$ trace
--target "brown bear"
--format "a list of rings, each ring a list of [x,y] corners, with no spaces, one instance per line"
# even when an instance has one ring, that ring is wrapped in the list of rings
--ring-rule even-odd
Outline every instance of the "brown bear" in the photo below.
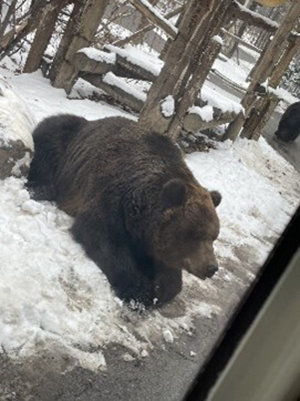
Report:
[[[84,248],[87,254],[101,269],[107,277],[117,296],[126,302],[141,303],[147,307],[166,303],[182,290],[182,268],[202,279],[213,276],[218,268],[212,245],[219,233],[219,221],[215,208],[221,201],[221,195],[215,191],[210,192],[198,183],[187,166],[180,150],[168,137],[153,132],[147,133],[139,132],[136,122],[122,117],[112,117],[89,122],[83,118],[71,115],[59,115],[47,118],[38,125],[33,133],[35,152],[30,169],[27,185],[34,199],[55,201],[60,208],[75,218],[71,231],[74,237]]]
[[[279,139],[284,142],[288,142],[295,141],[300,134],[300,102],[297,102],[290,105],[286,110],[282,116],[278,125],[278,128],[274,135]]]

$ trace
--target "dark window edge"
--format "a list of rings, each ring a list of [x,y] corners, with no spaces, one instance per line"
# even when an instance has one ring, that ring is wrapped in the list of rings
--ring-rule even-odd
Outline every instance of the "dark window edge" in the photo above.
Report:
[[[259,274],[253,284],[246,293],[243,299],[230,320],[204,365],[200,369],[184,399],[187,401],[204,401],[210,390],[215,384],[221,372],[223,371],[241,340],[244,336],[282,276],[299,247],[300,243],[300,208],[299,206],[283,233],[270,253]]]

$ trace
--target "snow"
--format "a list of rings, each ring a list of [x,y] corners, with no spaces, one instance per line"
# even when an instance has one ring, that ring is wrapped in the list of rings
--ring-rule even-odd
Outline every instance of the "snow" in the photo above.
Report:
[[[129,362],[131,362],[135,360],[135,358],[131,355],[129,353],[125,353],[123,356],[124,361]]]
[[[21,168],[25,166],[25,167],[29,169],[31,160],[31,157],[29,152],[25,152],[25,153],[24,157],[20,159],[15,161],[15,165],[13,167],[11,171],[14,176],[21,176],[22,174],[22,172]]]
[[[286,90],[282,88],[277,88],[275,89],[270,86],[269,85],[268,81],[267,81],[261,85],[265,88],[266,92],[272,93],[276,96],[281,100],[288,104],[291,104],[300,100],[294,96]]]
[[[124,79],[117,77],[114,73],[110,72],[109,72],[105,74],[103,78],[103,82],[109,85],[114,86],[119,88],[123,91],[128,93],[132,96],[144,102],[145,102],[146,98],[146,94],[133,87],[127,83]]]
[[[201,301],[203,302],[199,302],[198,307],[198,311],[200,314],[201,315],[206,317],[211,318],[214,313],[218,313],[221,312],[221,309],[216,307],[214,308],[212,308],[208,303]]]
[[[288,104],[293,104],[291,103],[299,102],[299,98],[293,95],[285,89],[283,88],[278,88],[277,87],[276,92],[278,96],[278,97]]]
[[[225,91],[211,82],[207,82],[203,86],[201,92],[201,99],[209,105],[216,108],[220,109],[224,113],[229,112],[233,112],[237,114],[244,111],[243,107],[240,103],[237,97]]]
[[[236,65],[232,59],[226,59],[226,61],[217,58],[213,65],[213,69],[217,70],[221,74],[229,80],[233,82],[237,85],[246,90],[249,84],[246,81],[252,65],[246,65],[241,61],[240,63],[241,65],[239,69],[236,68]]]
[[[272,246],[270,239],[279,237],[299,202],[299,174],[261,138],[258,142],[239,139],[233,145],[228,141],[219,144],[217,148],[206,153],[193,153],[185,159],[197,179],[207,188],[219,190],[224,198],[218,208],[221,225],[220,237],[215,244],[216,255],[220,263],[219,271],[212,280],[201,281],[185,272],[183,292],[174,301],[184,305],[184,313],[170,319],[159,310],[139,314],[122,305],[121,301],[114,296],[106,279],[99,268],[85,255],[80,245],[74,242],[68,231],[73,220],[50,202],[33,202],[24,186],[25,180],[12,177],[0,182],[0,349],[14,359],[32,355],[44,349],[59,349],[76,359],[79,365],[92,370],[105,370],[106,363],[102,350],[109,343],[120,343],[129,350],[123,357],[129,362],[138,357],[147,357],[153,346],[165,341],[171,345],[177,342],[183,332],[191,335],[195,316],[210,319],[214,316],[228,314],[217,283],[221,281],[223,287],[229,292],[237,285],[244,290],[254,278],[258,268],[265,260]],[[40,73],[17,75],[5,69],[0,71],[9,83],[15,94],[24,98],[36,121],[52,114],[63,113],[74,113],[85,117],[90,120],[118,115],[135,118],[130,114],[104,103],[96,103],[86,99],[69,99],[63,90],[53,88]],[[238,100],[208,82],[202,94],[210,103],[201,112],[208,116],[212,106],[238,109]],[[13,126],[19,122],[12,118],[20,105],[11,97],[11,115],[1,115],[1,123],[5,121]],[[250,255],[241,266],[235,251],[249,248]],[[240,72],[236,65],[232,70],[232,76]],[[113,75],[107,75],[106,79],[114,81]],[[246,277],[242,281],[241,272]]]
[[[8,83],[0,76],[0,144],[3,143],[7,144],[11,141],[21,140],[27,149],[33,150],[33,143],[31,133],[35,123],[34,117],[28,108],[25,101],[19,96],[14,93]]]
[[[107,104],[101,104],[101,108],[98,103],[96,103],[87,99],[83,100],[73,99],[69,100],[64,90],[60,89],[52,90],[48,80],[43,78],[41,71],[38,71],[32,74],[23,74],[14,76],[12,73],[6,70],[2,70],[1,72],[4,78],[11,83],[15,93],[23,97],[26,101],[28,107],[34,115],[37,122],[49,115],[63,113],[73,113],[84,116],[90,120],[95,120],[105,116],[110,116],[123,115],[132,118],[130,114],[120,110]]]
[[[221,45],[221,47],[224,43],[224,42],[221,36],[217,35],[214,35],[212,38],[212,40]]]
[[[86,98],[84,99],[95,98],[100,98],[105,92],[99,88],[98,88],[91,84],[87,81],[81,78],[79,78],[74,85],[68,97],[70,99],[81,99]]]
[[[161,111],[163,115],[167,118],[171,117],[175,112],[175,103],[174,98],[170,95],[169,94],[166,98],[161,101]]]
[[[197,106],[193,106],[189,108],[188,112],[191,114],[197,114],[200,116],[201,120],[207,122],[213,120],[213,107],[209,105],[206,105],[202,107]]]
[[[218,73],[224,76],[228,80],[232,82],[236,86],[241,88],[241,90],[247,90],[249,83],[247,80],[249,74],[253,66],[252,64],[242,59],[241,58],[239,64],[240,64],[239,68],[236,68],[236,65],[233,59],[223,59],[217,58],[213,65],[213,69],[218,71]],[[272,89],[267,82],[264,85],[266,89],[274,93],[282,100],[288,105],[300,100],[286,90],[281,88]],[[253,56],[254,59],[258,59],[257,53],[250,49],[240,45],[244,51]],[[232,97],[233,102],[238,102],[238,99],[236,97]],[[217,87],[216,89],[221,93],[221,89]],[[204,86],[204,88],[209,85],[207,82]]]
[[[142,350],[141,355],[142,358],[145,358],[149,356],[149,352],[148,354],[147,350]]]
[[[110,53],[99,50],[94,48],[88,47],[87,48],[83,48],[78,51],[78,53],[82,53],[84,54],[89,58],[95,61],[110,64],[115,64],[116,60],[116,54],[114,53]]]
[[[112,45],[105,45],[105,49],[113,53],[118,54],[126,59],[130,62],[152,73],[153,75],[158,76],[164,64],[164,62],[149,52],[146,52],[139,49],[130,45],[126,45],[123,49]]]
[[[172,331],[168,329],[164,329],[166,330],[163,330],[163,334],[164,340],[168,343],[173,343],[174,341],[174,337]]]

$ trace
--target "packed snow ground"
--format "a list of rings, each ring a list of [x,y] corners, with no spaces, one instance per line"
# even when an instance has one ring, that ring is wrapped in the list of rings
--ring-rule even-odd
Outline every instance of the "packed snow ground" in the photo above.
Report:
[[[181,331],[189,332],[193,326],[193,318],[200,316],[210,317],[214,314],[229,314],[220,298],[218,283],[222,282],[228,292],[234,291],[236,283],[246,288],[253,279],[271,248],[271,242],[280,235],[299,202],[299,174],[261,138],[258,142],[238,139],[233,146],[229,141],[219,144],[218,148],[207,153],[193,153],[187,157],[187,163],[202,185],[221,191],[223,199],[218,211],[221,222],[221,234],[214,246],[221,266],[219,271],[212,280],[201,281],[188,274],[184,274],[184,288],[178,299],[184,306],[184,313],[172,318],[167,317],[159,310],[140,315],[129,310],[114,296],[106,279],[97,266],[87,258],[79,245],[73,241],[68,231],[73,220],[51,203],[33,201],[24,187],[25,180],[12,177],[0,182],[0,350],[15,358],[35,354],[40,349],[60,349],[74,357],[82,366],[91,369],[105,369],[105,360],[101,350],[110,342],[116,342],[127,346],[135,356],[146,357],[159,339],[171,343],[179,340]],[[49,115],[59,113],[75,113],[91,120],[116,115],[134,117],[118,108],[88,100],[68,99],[63,90],[53,88],[40,72],[28,75],[16,75],[3,68],[0,72],[12,86],[17,94],[23,97],[37,122]],[[241,258],[237,252],[248,249],[248,257]],[[128,353],[123,358],[131,359]],[[241,75],[236,65],[236,73]],[[18,112],[12,108],[10,113]],[[217,92],[215,100],[218,104]]]

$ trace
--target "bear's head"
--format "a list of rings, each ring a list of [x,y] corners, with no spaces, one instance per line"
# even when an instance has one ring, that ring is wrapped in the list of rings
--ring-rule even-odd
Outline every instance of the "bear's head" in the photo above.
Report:
[[[152,235],[152,251],[154,258],[163,262],[166,266],[176,269],[184,269],[196,276],[204,280],[208,277],[212,277],[218,269],[218,265],[214,254],[213,243],[217,238],[219,233],[219,220],[215,208],[221,203],[221,195],[216,191],[210,192],[196,183],[192,183],[186,184],[183,180],[177,179],[170,179],[163,187],[160,196],[161,207],[160,216],[155,225]]]

